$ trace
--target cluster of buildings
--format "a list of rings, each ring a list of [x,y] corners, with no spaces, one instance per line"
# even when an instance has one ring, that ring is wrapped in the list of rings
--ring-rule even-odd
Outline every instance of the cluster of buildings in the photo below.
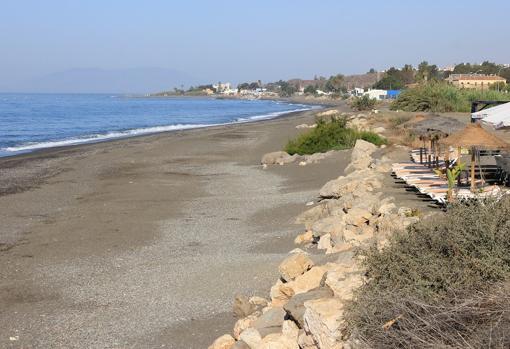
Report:
[[[506,79],[501,77],[497,75],[473,74],[452,74],[445,80],[449,83],[457,87],[462,88],[476,89],[480,90],[489,89],[491,85],[498,84],[506,84]]]

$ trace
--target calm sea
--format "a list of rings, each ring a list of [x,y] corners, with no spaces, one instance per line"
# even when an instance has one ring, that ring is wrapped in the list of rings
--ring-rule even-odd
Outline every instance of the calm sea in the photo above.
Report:
[[[7,156],[39,149],[101,141],[117,138],[168,131],[250,121],[273,118],[289,112],[311,109],[311,106],[263,100],[223,100],[207,98],[135,98],[118,95],[90,94],[0,94],[0,156]]]

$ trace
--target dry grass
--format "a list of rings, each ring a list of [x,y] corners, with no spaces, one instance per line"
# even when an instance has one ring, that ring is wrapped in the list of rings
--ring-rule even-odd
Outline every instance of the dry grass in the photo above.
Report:
[[[354,301],[349,305],[346,316],[352,333],[366,348],[497,348],[510,347],[510,208],[510,198],[506,197],[498,201],[457,204],[445,214],[421,222],[402,233],[395,233],[382,251],[374,247],[362,252],[368,280],[358,291]]]

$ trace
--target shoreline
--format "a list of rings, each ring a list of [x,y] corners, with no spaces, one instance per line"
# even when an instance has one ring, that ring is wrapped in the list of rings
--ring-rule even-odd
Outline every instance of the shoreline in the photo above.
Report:
[[[276,266],[293,246],[294,218],[307,202],[314,200],[318,188],[343,168],[349,152],[340,152],[318,164],[278,166],[263,171],[260,161],[262,154],[281,149],[287,140],[300,132],[295,126],[313,121],[315,112],[308,111],[256,122],[173,132],[49,150],[0,159],[0,218],[4,225],[0,237],[0,263],[5,266],[0,272],[0,327],[6,335],[0,337],[0,346],[12,346],[8,336],[19,336],[18,347],[84,347],[94,348],[162,346],[173,348],[204,348],[223,331],[232,327],[235,321],[231,313],[232,299],[236,294],[247,293],[264,295],[276,277]]]
[[[71,143],[67,145],[62,145],[46,147],[42,147],[29,150],[22,150],[18,151],[13,154],[1,155],[0,151],[0,165],[2,160],[2,159],[9,158],[11,159],[20,156],[54,150],[58,150],[107,142],[111,142],[133,138],[178,132],[182,132],[219,127],[223,127],[231,125],[245,124],[262,122],[287,117],[291,117],[297,114],[309,111],[331,108],[332,106],[328,105],[299,103],[300,104],[309,106],[309,109],[297,110],[282,112],[276,116],[267,118],[259,116],[255,116],[250,119],[233,121],[226,123],[206,125],[200,125],[159,131],[149,132],[142,132],[139,134],[129,134],[95,140],[88,140],[81,142],[77,139],[75,143]],[[111,133],[120,133],[132,131],[136,131],[136,129],[120,131],[109,131],[102,136],[106,136]],[[67,140],[63,140],[47,141],[47,143],[57,143],[61,142],[72,141],[71,138]],[[274,100],[275,101],[284,102],[290,105],[294,104],[298,104],[298,102]],[[168,125],[166,126],[156,126],[163,128],[170,128],[179,125]],[[146,127],[148,128],[138,129],[142,131],[148,129],[155,128],[157,127]],[[173,98],[171,97],[155,97],[157,98]],[[193,98],[205,98],[203,97],[190,97]],[[137,97],[128,97],[132,99]],[[153,97],[146,97],[149,98],[155,98]]]

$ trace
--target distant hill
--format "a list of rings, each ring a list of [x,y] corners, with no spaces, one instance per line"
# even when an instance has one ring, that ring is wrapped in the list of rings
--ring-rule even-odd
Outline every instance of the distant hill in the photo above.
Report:
[[[167,90],[183,85],[187,86],[196,83],[195,79],[186,73],[170,69],[160,68],[141,68],[119,69],[112,70],[93,68],[81,68],[58,72],[27,81],[17,86],[12,86],[12,91],[23,92],[41,92],[50,93],[54,92],[71,93],[147,93],[156,91]]]

